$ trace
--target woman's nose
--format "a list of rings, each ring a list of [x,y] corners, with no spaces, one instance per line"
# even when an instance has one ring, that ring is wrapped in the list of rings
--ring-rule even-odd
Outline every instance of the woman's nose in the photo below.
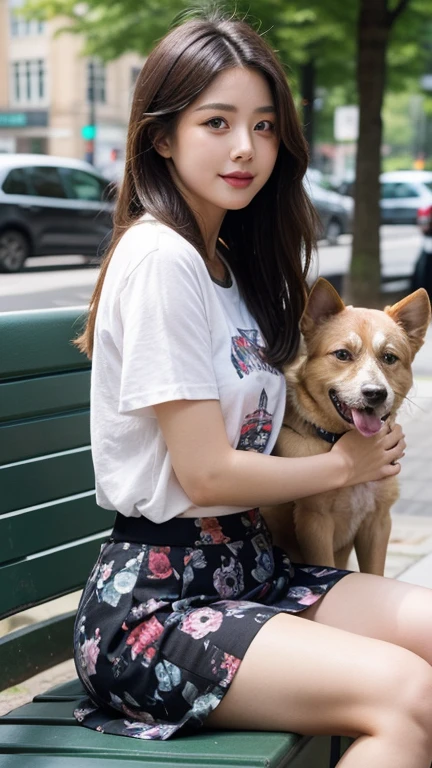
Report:
[[[250,137],[243,134],[233,146],[231,150],[230,155],[231,160],[240,160],[238,159],[248,160],[252,159],[254,154],[254,150],[252,141]]]

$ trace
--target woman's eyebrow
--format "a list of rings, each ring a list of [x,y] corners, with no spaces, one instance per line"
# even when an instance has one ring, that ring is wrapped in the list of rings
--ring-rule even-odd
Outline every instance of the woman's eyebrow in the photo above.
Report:
[[[193,111],[214,110],[218,110],[232,112],[238,112],[237,108],[233,105],[221,103],[211,103],[200,106]],[[274,113],[277,111],[273,105],[269,105],[265,106],[257,107],[254,111],[254,113],[267,113],[271,112]]]

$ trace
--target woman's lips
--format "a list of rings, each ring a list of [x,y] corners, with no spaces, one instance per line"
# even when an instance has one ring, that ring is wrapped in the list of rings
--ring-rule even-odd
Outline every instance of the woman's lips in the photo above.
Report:
[[[245,188],[251,184],[254,178],[252,175],[246,174],[233,174],[231,175],[222,175],[221,178],[227,183],[231,186],[237,188]]]

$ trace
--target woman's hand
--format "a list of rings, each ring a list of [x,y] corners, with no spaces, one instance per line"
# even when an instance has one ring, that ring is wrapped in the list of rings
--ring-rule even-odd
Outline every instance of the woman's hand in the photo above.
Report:
[[[403,457],[406,446],[405,439],[401,426],[397,424],[392,427],[385,423],[379,433],[371,437],[364,437],[356,430],[351,430],[341,437],[332,449],[341,461],[346,473],[346,481],[341,484],[345,487],[365,482],[374,481],[397,475],[400,471],[399,459]]]

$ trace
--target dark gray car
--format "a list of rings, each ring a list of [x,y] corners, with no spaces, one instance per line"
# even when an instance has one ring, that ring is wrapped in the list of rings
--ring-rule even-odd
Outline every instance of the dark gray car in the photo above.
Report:
[[[114,206],[110,182],[98,174],[90,164],[75,159],[40,155],[0,154],[0,272],[16,272],[22,269],[27,259],[32,256],[55,255],[81,255],[96,258],[102,254],[109,241],[112,227],[112,214]]]
[[[344,196],[325,187],[322,178],[322,174],[315,169],[310,168],[307,173],[305,179],[305,188],[319,216],[320,222],[320,228],[318,234],[318,239],[326,239],[329,245],[337,245],[339,236],[343,234],[352,233],[353,218],[354,212],[354,203],[351,197]]]

